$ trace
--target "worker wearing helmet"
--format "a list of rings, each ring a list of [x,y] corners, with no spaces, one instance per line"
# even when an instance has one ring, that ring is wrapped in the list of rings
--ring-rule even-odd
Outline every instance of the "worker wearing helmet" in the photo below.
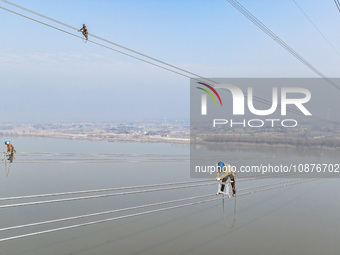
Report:
[[[82,33],[86,39],[87,42],[88,38],[88,32],[87,28],[85,24],[84,23],[82,28],[78,30],[78,32],[82,32]]]
[[[15,160],[14,153],[16,152],[13,145],[8,141],[5,141],[5,145],[7,146],[7,153],[8,159],[12,164],[13,160],[14,158]]]
[[[222,180],[222,184],[220,184],[220,189],[217,194],[225,192],[224,191],[225,187],[225,183],[227,182],[228,178],[230,178],[234,197],[236,196],[236,187],[235,178],[236,172],[234,168],[228,164],[226,164],[223,162],[218,162],[217,167],[217,176],[216,180],[218,181]]]

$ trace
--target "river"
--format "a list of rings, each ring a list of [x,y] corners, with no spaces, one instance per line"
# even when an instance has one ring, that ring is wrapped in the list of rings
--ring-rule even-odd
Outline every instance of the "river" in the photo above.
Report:
[[[0,239],[96,221],[205,200],[219,198],[218,200],[147,214],[133,216],[115,220],[0,242],[0,255],[60,255],[163,254],[253,254],[285,254],[339,254],[340,220],[340,200],[338,196],[340,189],[340,182],[338,178],[315,179],[311,181],[241,196],[243,190],[260,190],[256,186],[287,182],[293,184],[295,180],[283,178],[269,178],[237,182],[238,195],[234,212],[235,199],[225,199],[225,209],[223,214],[222,199],[214,195],[210,197],[80,219],[12,230],[1,230],[8,227],[136,206],[216,193],[217,184],[125,195],[4,208],[0,208]],[[203,179],[190,179],[190,146],[155,143],[118,143],[39,138],[22,138],[14,137],[10,139],[17,151],[16,159],[7,173],[3,163],[0,175],[0,198],[29,195],[91,190],[165,183],[199,181]],[[84,196],[136,191],[149,188],[130,188],[124,190],[49,197],[0,201],[0,206],[11,204],[80,197]],[[253,150],[239,150],[238,157],[255,155]],[[175,186],[157,186],[152,189],[158,189]],[[235,219],[234,229],[230,226]],[[270,157],[270,149],[265,156]],[[333,150],[332,155],[338,155]]]

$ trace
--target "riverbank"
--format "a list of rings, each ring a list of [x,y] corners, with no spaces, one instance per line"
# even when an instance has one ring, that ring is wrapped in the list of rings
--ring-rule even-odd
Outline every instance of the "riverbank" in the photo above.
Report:
[[[8,137],[39,137],[78,140],[121,142],[154,143],[192,144],[223,145],[254,146],[279,147],[284,147],[288,148],[292,147],[321,148],[340,149],[340,138],[338,134],[331,136],[319,134],[308,136],[298,133],[286,134],[265,132],[267,133],[248,133],[244,131],[240,133],[224,134],[199,134],[193,135],[190,140],[190,128],[189,123],[177,122],[150,122],[117,124],[113,123],[78,123],[34,124],[20,124],[16,125],[12,124],[0,125],[0,135],[4,140],[8,140]]]

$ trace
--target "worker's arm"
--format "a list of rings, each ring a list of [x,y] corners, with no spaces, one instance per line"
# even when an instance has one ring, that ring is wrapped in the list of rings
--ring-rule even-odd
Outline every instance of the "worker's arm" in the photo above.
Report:
[[[217,175],[216,179],[219,180],[221,178],[219,178],[221,174],[220,172],[216,172],[218,173],[215,175]]]
[[[218,177],[221,179],[222,179],[228,176],[230,174],[227,172],[222,172],[220,176]]]

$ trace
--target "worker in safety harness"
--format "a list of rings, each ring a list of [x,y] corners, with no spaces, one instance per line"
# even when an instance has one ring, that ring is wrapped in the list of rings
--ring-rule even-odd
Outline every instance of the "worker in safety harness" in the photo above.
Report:
[[[85,24],[84,23],[82,28],[78,30],[78,32],[82,32],[82,33],[86,39],[87,42],[88,40],[88,32],[87,28]]]
[[[13,145],[8,141],[5,141],[5,145],[7,146],[7,153],[8,159],[12,164],[13,160],[14,158],[15,160],[14,153],[16,152]]]
[[[223,162],[218,162],[217,167],[217,176],[216,180],[218,181],[222,181],[219,184],[219,189],[216,195],[223,193],[224,193],[225,185],[226,181],[227,183],[228,178],[230,178],[234,197],[236,196],[236,187],[235,178],[236,172],[234,168],[228,164],[226,164]]]

